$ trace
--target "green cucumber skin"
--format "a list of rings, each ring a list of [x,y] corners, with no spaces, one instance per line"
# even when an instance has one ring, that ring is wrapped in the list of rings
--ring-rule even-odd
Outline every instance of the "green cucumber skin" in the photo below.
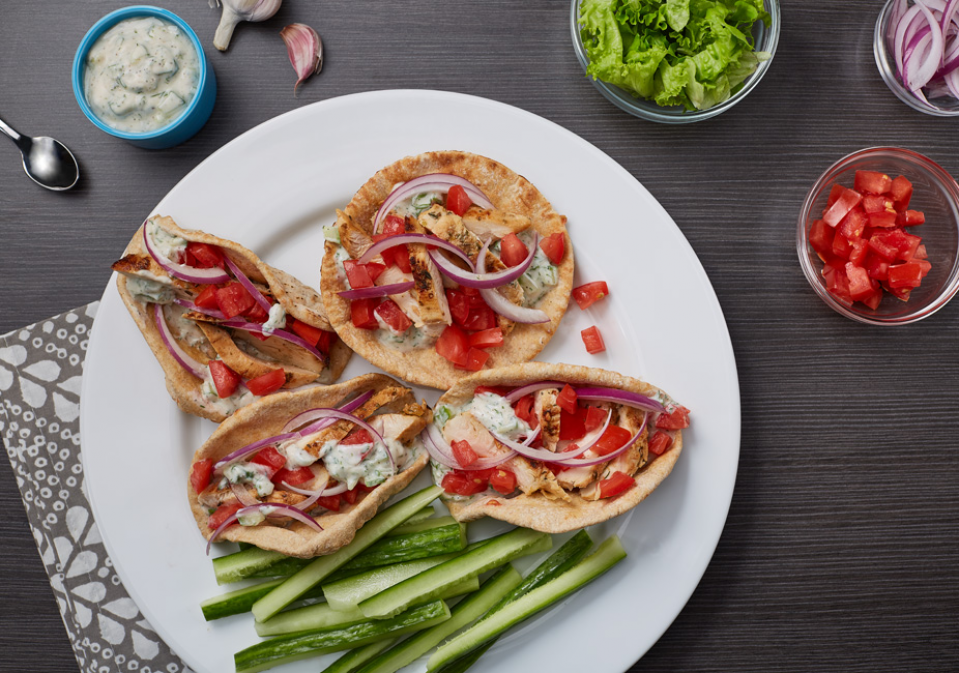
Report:
[[[417,597],[435,596],[445,588],[469,576],[475,576],[508,562],[523,555],[548,550],[552,545],[551,537],[547,534],[521,528],[517,528],[488,541],[480,547],[404,581],[360,603],[360,609],[371,618],[385,618],[399,613]]]
[[[318,604],[283,612],[264,622],[255,622],[256,633],[263,637],[301,635],[369,620],[357,607],[352,610],[335,610],[327,604]],[[478,578],[473,577],[450,587],[435,599],[443,601],[479,590]],[[419,606],[433,601],[426,599],[414,600],[411,608]]]
[[[251,609],[257,621],[265,621],[320,583],[335,571],[369,547],[391,530],[437,498],[443,490],[439,487],[433,486],[422,490],[377,513],[374,517],[358,530],[350,543],[330,555],[319,557],[282,583],[256,602]]]
[[[452,516],[445,516],[436,518],[418,521],[412,523],[408,521],[392,531],[388,537],[393,537],[401,535],[406,535],[451,525],[459,525],[465,527],[465,525],[458,523]]]
[[[354,673],[363,665],[396,643],[398,641],[392,640],[383,640],[363,647],[354,649],[343,655],[332,664],[323,670],[322,673]]]
[[[480,590],[461,601],[451,610],[452,616],[449,620],[404,640],[398,645],[377,657],[361,669],[359,673],[395,673],[419,658],[435,647],[452,634],[466,626],[484,614],[499,600],[522,582],[522,578],[511,564],[507,565],[486,581]]]
[[[278,579],[237,590],[203,601],[200,606],[206,621],[210,621],[238,614],[249,612],[256,601],[281,583],[283,579]],[[302,596],[301,599],[319,598],[323,596],[321,588],[315,587]]]
[[[462,550],[466,545],[465,528],[461,523],[397,536],[390,535],[372,545],[337,571],[345,574],[339,578],[352,575],[361,570],[402,562],[421,559]],[[294,574],[314,560],[284,557],[276,563],[261,570],[250,574],[249,578],[266,578],[287,577]]]
[[[431,627],[450,618],[449,608],[441,601],[435,601],[387,620],[367,621],[342,628],[301,635],[276,638],[259,643],[234,654],[236,673],[254,673],[286,663],[327,653],[364,646],[381,640],[394,638],[407,633]]]
[[[597,578],[627,556],[617,536],[613,535],[602,543],[594,553],[558,577],[529,592],[501,609],[495,616],[482,620],[438,648],[427,662],[427,671],[435,671],[483,644]]]
[[[218,584],[227,584],[247,578],[266,578],[283,577],[291,575],[312,560],[288,557],[278,552],[263,550],[248,543],[239,543],[240,551],[213,560],[214,571]],[[423,523],[436,512],[431,506],[427,506],[416,513],[400,526],[388,535],[403,535],[405,527]],[[424,526],[421,530],[447,525],[452,521],[452,517],[443,517],[451,521]]]
[[[523,595],[557,577],[581,561],[594,543],[585,530],[580,530],[533,570],[519,585],[505,596],[479,620],[483,621]],[[439,673],[462,673],[469,669],[476,661],[498,641],[498,637],[490,640],[478,648],[451,662],[441,669]]]

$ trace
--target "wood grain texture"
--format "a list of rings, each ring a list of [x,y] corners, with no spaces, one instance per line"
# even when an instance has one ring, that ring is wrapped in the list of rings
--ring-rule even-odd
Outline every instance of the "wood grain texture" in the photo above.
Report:
[[[797,212],[810,185],[835,159],[862,147],[890,144],[918,150],[959,175],[959,120],[932,118],[912,111],[892,96],[878,76],[872,54],[872,32],[879,0],[784,0],[781,48],[766,78],[743,103],[712,121],[674,128],[637,120],[610,106],[584,78],[571,50],[566,0],[366,0],[288,0],[271,22],[239,27],[229,54],[211,53],[221,89],[212,119],[196,138],[173,150],[148,153],[103,135],[84,119],[71,96],[69,69],[74,49],[93,21],[122,4],[114,0],[6,0],[0,35],[0,115],[26,134],[50,134],[66,142],[80,157],[84,178],[73,193],[52,195],[24,178],[12,145],[0,144],[0,333],[98,298],[131,228],[193,166],[234,137],[273,116],[317,100],[382,88],[434,88],[472,93],[516,105],[561,124],[607,152],[641,181],[669,212],[701,258],[726,314],[740,370],[743,431],[739,477],[724,535],[702,582],[677,620],[634,671],[957,671],[959,666],[959,305],[956,301],[929,320],[905,328],[881,329],[854,324],[829,310],[809,289],[796,260],[794,234]],[[0,466],[0,673],[34,669],[71,673],[77,670],[9,470]],[[327,62],[323,72],[292,97],[293,74],[277,31],[292,20],[312,24],[324,38]],[[209,46],[218,16],[200,0],[172,0],[163,4],[183,16]]]

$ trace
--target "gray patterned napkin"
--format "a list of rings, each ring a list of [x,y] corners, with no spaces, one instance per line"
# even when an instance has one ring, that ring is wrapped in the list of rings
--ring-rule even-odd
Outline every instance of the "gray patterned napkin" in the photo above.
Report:
[[[81,670],[87,673],[191,673],[154,631],[125,590],[104,547],[84,491],[84,477],[80,458],[79,409],[83,362],[98,301],[88,305],[10,333],[0,337],[0,432],[22,497],[32,532]]]

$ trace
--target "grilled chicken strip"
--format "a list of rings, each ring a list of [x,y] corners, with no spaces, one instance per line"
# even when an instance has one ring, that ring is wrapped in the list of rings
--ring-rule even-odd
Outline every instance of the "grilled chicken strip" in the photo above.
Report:
[[[441,275],[429,255],[426,244],[408,244],[409,258],[414,284],[411,295],[417,300],[419,317],[424,324],[452,324],[452,320]],[[417,233],[428,233],[412,218],[406,218],[406,232]]]
[[[511,233],[518,233],[532,226],[531,220],[527,217],[499,210],[486,210],[474,205],[463,214],[463,222],[467,229],[482,239],[491,237],[502,238]]]
[[[244,379],[248,380],[268,373],[282,366],[286,375],[286,382],[283,388],[296,388],[311,383],[317,379],[317,372],[300,368],[285,362],[281,364],[272,359],[268,360],[251,354],[237,345],[230,333],[212,323],[198,322],[197,324],[223,362]]]
[[[561,418],[561,409],[556,402],[560,391],[555,388],[548,388],[536,392],[534,400],[534,412],[539,422],[540,432],[544,448],[555,453],[559,439]]]
[[[620,471],[630,476],[634,476],[648,462],[648,427],[629,449],[609,462],[601,465],[602,470],[595,481],[580,490],[580,496],[587,500],[598,500],[600,496],[599,480],[608,478],[615,472]],[[642,425],[644,412],[630,407],[621,406],[618,411],[618,417],[613,417],[620,426],[628,430],[631,434],[635,434]]]

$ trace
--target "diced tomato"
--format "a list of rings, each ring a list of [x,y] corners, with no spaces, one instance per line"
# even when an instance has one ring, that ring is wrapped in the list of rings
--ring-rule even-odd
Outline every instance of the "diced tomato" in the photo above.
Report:
[[[673,440],[671,436],[664,432],[660,431],[656,431],[649,440],[648,446],[649,452],[650,452],[658,456],[663,454],[671,447]]]
[[[872,295],[875,291],[871,281],[866,270],[849,262],[846,265],[846,272],[849,282],[849,291],[851,296],[854,301],[860,301]]]
[[[888,175],[873,171],[857,170],[855,174],[854,183],[854,187],[857,191],[874,195],[882,195],[886,193],[891,189],[893,181]]]
[[[350,302],[351,319],[352,325],[358,329],[374,330],[379,327],[374,312],[381,299],[375,298],[355,299]]]
[[[321,330],[321,334],[316,345],[317,349],[322,353],[326,355],[330,354],[332,346],[337,337],[336,332]]]
[[[561,264],[564,256],[565,248],[565,238],[563,233],[557,232],[546,237],[540,241],[540,247],[546,256],[552,264],[557,265]]]
[[[280,389],[286,382],[286,376],[284,370],[281,368],[272,371],[260,376],[249,380],[245,383],[249,389],[254,395],[263,396]]]
[[[506,266],[511,268],[520,264],[525,260],[529,253],[527,246],[523,243],[515,233],[510,233],[500,240],[500,256],[501,260]]]
[[[869,252],[863,265],[870,277],[876,280],[882,281],[888,279],[888,274],[889,262],[879,255]]]
[[[842,185],[837,183],[832,186],[827,202],[827,209],[833,205],[839,198],[842,194],[845,189]]]
[[[906,210],[903,214],[903,226],[914,226],[923,224],[925,221],[924,213],[913,210]]]
[[[469,298],[462,290],[446,289],[447,300],[452,318],[458,325],[462,325],[468,320],[470,309]]]
[[[332,496],[323,496],[317,499],[316,505],[323,507],[328,510],[333,511],[339,511],[341,506],[341,495],[334,495]]]
[[[239,375],[226,365],[223,361],[217,360],[210,360],[208,364],[212,380],[215,387],[220,398],[227,398],[233,395],[242,379]]]
[[[481,296],[477,295],[468,297],[469,311],[466,320],[462,322],[462,327],[466,330],[472,332],[489,330],[495,328],[497,324],[495,312],[485,303]]]
[[[883,296],[883,292],[881,288],[880,288],[871,295],[867,297],[860,300],[868,307],[874,310],[878,308]]]
[[[585,429],[588,433],[601,427],[605,422],[609,412],[598,407],[587,407],[587,413],[585,421]]]
[[[385,264],[373,261],[365,264],[367,271],[374,283],[377,279],[387,268]]]
[[[284,467],[280,468],[273,476],[271,480],[275,484],[280,484],[285,483],[291,486],[297,486],[310,481],[314,478],[314,474],[309,467],[303,466],[292,470],[287,469]]]
[[[197,306],[208,309],[218,309],[219,307],[216,296],[216,292],[218,288],[214,285],[206,285],[203,290],[196,298],[194,302]]]
[[[835,230],[827,225],[823,220],[815,220],[811,228],[808,236],[810,244],[815,251],[821,255],[832,255],[832,250],[833,241],[835,234]]]
[[[690,410],[682,406],[676,406],[671,413],[661,413],[656,419],[655,427],[665,430],[675,430],[689,428],[689,417]]]
[[[356,503],[361,492],[356,488],[354,488],[343,493],[342,495],[346,502],[351,505]]]
[[[863,208],[867,214],[872,214],[887,211],[895,211],[893,200],[887,196],[871,195],[865,195],[863,199]]]
[[[258,303],[255,303],[244,315],[250,322],[263,323],[270,317],[268,311],[263,309]]]
[[[403,333],[413,324],[412,322],[393,300],[387,298],[374,309],[374,314],[389,326],[394,332]]]
[[[266,466],[275,472],[284,467],[286,463],[286,459],[274,446],[269,446],[259,451],[250,460],[251,463],[255,463]]]
[[[486,393],[501,396],[505,396],[509,394],[510,390],[509,388],[501,386],[494,386],[478,385],[473,392],[474,396]]]
[[[561,410],[560,417],[560,427],[559,440],[580,440],[586,433],[586,429],[585,425],[587,413],[587,409],[582,407],[576,407],[575,411],[571,413],[565,410]]]
[[[827,290],[842,301],[851,304],[852,300],[849,294],[848,280],[843,262],[826,261],[822,272],[827,284]]]
[[[622,471],[615,471],[611,477],[600,481],[598,485],[600,499],[610,498],[621,494],[632,488],[635,484],[635,480]]]
[[[848,258],[849,262],[857,266],[863,266],[866,257],[869,251],[868,241],[863,239],[856,239],[852,245]]]
[[[242,503],[235,502],[220,505],[209,517],[207,523],[208,528],[214,531],[220,527],[224,523],[240,509],[243,507]]]
[[[224,268],[225,264],[221,251],[215,246],[203,243],[189,242],[187,245],[187,252],[195,259],[197,268],[210,268],[217,267]]]
[[[291,328],[294,333],[302,338],[316,348],[325,331],[321,329],[312,326],[299,320],[295,320],[292,325]]]
[[[383,224],[383,234],[393,236],[405,233],[405,222],[404,218],[391,212],[385,217]]]
[[[849,212],[839,225],[838,230],[847,240],[852,241],[859,238],[862,234],[869,219],[861,208],[857,207]]]
[[[578,409],[578,398],[576,393],[572,386],[566,384],[558,395],[557,398],[557,405],[570,414],[575,414]]]
[[[436,342],[436,350],[443,357],[454,364],[460,367],[466,367],[468,360],[469,344],[465,333],[460,329],[454,325],[446,326],[444,331]]]
[[[457,215],[461,217],[472,204],[472,201],[462,186],[458,185],[454,185],[448,189],[446,204],[446,208]]]
[[[887,291],[898,299],[904,302],[908,302],[913,288],[893,288],[888,285],[888,281],[881,284]]]
[[[479,456],[472,448],[468,441],[464,440],[453,440],[451,444],[453,455],[459,465],[466,467],[470,466],[478,460]]]
[[[457,495],[468,496],[480,493],[486,490],[488,483],[488,476],[484,479],[479,473],[484,471],[463,471],[453,470],[445,475],[442,480],[441,485],[446,492]]]
[[[921,271],[921,277],[924,278],[928,274],[931,269],[931,265],[928,261],[915,259],[914,262],[919,264]]]
[[[904,176],[899,176],[892,181],[890,192],[890,196],[895,202],[896,209],[903,212],[908,206],[912,196],[913,190],[913,184]]]
[[[219,309],[227,319],[230,319],[244,314],[257,304],[246,289],[239,282],[231,282],[226,285],[216,290],[216,298]]]
[[[840,222],[853,208],[859,204],[862,199],[862,195],[858,192],[844,187],[838,198],[825,212],[822,219],[831,227],[836,227]]]
[[[921,242],[922,238],[911,234],[903,233],[905,243],[900,245],[899,252],[900,250],[899,259],[903,261],[910,261],[915,255]]]
[[[838,230],[834,239],[832,252],[834,256],[842,260],[847,260],[852,248],[852,247],[847,239]]]
[[[621,448],[631,439],[632,435],[629,430],[616,425],[610,424],[592,448],[593,452],[601,456],[610,454]]]
[[[479,331],[474,333],[469,336],[469,346],[476,348],[486,348],[502,346],[504,342],[504,336],[501,328],[497,327]]]
[[[581,309],[585,310],[598,301],[609,295],[609,289],[606,281],[595,281],[572,289],[572,296]]]
[[[368,444],[373,442],[373,438],[367,430],[362,428],[358,428],[341,440],[340,440],[339,444],[344,445],[351,445]]]
[[[884,210],[884,211],[868,215],[869,226],[874,227],[885,228],[896,227],[898,215],[897,213]]]
[[[503,469],[495,469],[489,478],[489,483],[492,488],[503,495],[507,495],[511,493],[516,489],[517,481],[515,474],[511,471]]]
[[[517,416],[535,429],[531,421],[534,417],[533,408],[535,403],[533,395],[529,394],[519,399],[514,406],[514,410]]]
[[[209,486],[213,472],[214,466],[212,459],[202,459],[197,461],[192,465],[190,477],[190,481],[194,491],[199,494]]]
[[[872,236],[869,240],[869,245],[872,250],[888,261],[892,261],[896,259],[899,253],[899,249],[897,245],[888,241],[888,237],[883,235],[883,231]]]
[[[606,348],[601,334],[597,326],[593,326],[581,331],[581,335],[588,353],[593,354],[597,354],[606,350]]]
[[[480,371],[488,360],[491,354],[479,349],[470,347],[467,353],[467,362],[463,368],[469,371]]]
[[[344,260],[344,267],[351,289],[359,289],[370,288],[374,286],[374,281],[366,265],[353,260]]]
[[[922,268],[918,262],[909,262],[901,264],[891,265],[888,270],[888,283],[889,287],[894,289],[919,287],[922,279]]]

